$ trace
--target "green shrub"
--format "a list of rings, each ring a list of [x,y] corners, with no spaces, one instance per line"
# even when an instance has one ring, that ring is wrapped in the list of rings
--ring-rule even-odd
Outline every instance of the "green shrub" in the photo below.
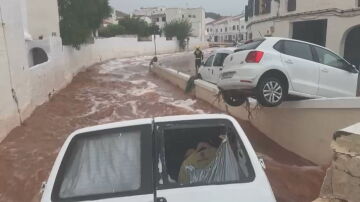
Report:
[[[139,18],[133,18],[127,17],[118,21],[120,26],[124,27],[124,34],[134,35],[138,35],[140,37],[147,37],[154,34],[158,34],[159,32],[159,28],[157,25],[153,24],[150,25],[145,21]]]
[[[166,23],[164,27],[165,36],[168,38],[176,37],[179,42],[179,44],[180,48],[184,49],[186,44],[185,45],[185,40],[189,37],[191,36],[192,28],[192,27],[191,23],[187,20],[174,20],[169,23]]]
[[[89,40],[100,26],[103,20],[110,16],[111,10],[108,0],[60,0],[58,1],[60,20],[60,32],[62,40],[64,45],[71,45],[79,49],[81,44],[87,43]]]
[[[107,38],[112,37],[123,34],[125,33],[125,29],[124,27],[120,25],[115,25],[111,24],[106,27],[99,29],[98,35],[101,37]]]

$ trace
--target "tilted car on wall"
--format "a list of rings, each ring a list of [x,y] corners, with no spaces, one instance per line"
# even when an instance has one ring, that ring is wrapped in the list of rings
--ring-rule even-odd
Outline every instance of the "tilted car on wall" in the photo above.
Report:
[[[283,100],[291,96],[306,98],[356,97],[357,84],[359,73],[358,68],[351,64],[341,57],[324,47],[307,42],[284,38],[270,37],[265,38],[256,40],[238,47],[237,52],[230,55],[225,59],[222,71],[217,86],[222,92],[224,100],[230,105],[235,106],[239,106],[245,102],[245,97],[253,97],[257,99],[259,103],[265,106],[272,107],[281,104]]]
[[[61,149],[55,162],[43,193],[42,202],[78,201],[135,202],[228,202],[238,201],[257,202],[274,202],[275,198],[261,163],[242,129],[236,120],[226,115],[190,115],[136,120],[102,125],[79,130],[70,135]]]

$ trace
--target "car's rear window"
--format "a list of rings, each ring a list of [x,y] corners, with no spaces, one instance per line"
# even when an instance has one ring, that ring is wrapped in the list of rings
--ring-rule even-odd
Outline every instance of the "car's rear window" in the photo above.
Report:
[[[259,45],[265,41],[265,39],[257,39],[259,40],[255,40],[244,44],[239,46],[234,52],[237,52],[247,50],[251,50],[256,49]]]
[[[57,199],[71,199],[79,197],[95,195],[100,195],[138,190],[141,185],[141,132],[136,130],[132,131],[118,132],[105,134],[85,135],[73,139],[64,158],[64,161],[59,171],[63,175],[57,178],[58,190]]]

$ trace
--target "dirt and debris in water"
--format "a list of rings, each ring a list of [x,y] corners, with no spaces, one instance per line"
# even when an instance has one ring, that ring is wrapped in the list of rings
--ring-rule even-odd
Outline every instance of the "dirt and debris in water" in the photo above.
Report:
[[[185,94],[180,90],[148,72],[148,64],[152,57],[138,57],[140,58],[117,59],[90,68],[86,71],[78,74],[70,85],[51,98],[51,100],[36,109],[31,117],[27,119],[23,125],[14,129],[0,145],[0,202],[31,202],[39,201],[39,191],[42,182],[47,180],[49,173],[60,148],[69,134],[77,129],[93,125],[119,121],[160,116],[203,113],[220,113],[220,111],[203,102]],[[295,202],[310,202],[318,196],[324,174],[324,170],[287,151],[273,142],[245,121],[239,121],[257,152],[265,156],[267,168],[266,172],[278,201]],[[192,64],[192,54],[186,53],[161,56],[168,60],[172,58],[177,63]]]

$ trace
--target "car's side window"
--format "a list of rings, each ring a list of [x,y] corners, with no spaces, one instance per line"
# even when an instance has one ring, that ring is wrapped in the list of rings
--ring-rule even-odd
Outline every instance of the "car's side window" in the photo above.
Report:
[[[283,45],[284,41],[282,40],[278,41],[273,47],[274,49],[282,53],[284,53],[283,49]]]
[[[314,46],[318,59],[319,63],[326,65],[344,70],[346,70],[346,67],[350,65],[344,60],[340,57],[333,53],[325,49],[318,47]]]
[[[89,200],[127,196],[152,193],[152,188],[151,179],[152,173],[145,169],[146,165],[151,166],[151,148],[143,148],[143,142],[151,142],[151,136],[144,133],[150,133],[150,126],[141,126],[137,127],[133,127],[100,131],[77,135],[70,143],[60,167],[52,195],[52,201],[68,200],[70,201],[85,200]]]
[[[212,66],[213,61],[215,56],[213,55],[211,55],[207,60],[204,65],[205,66]]]
[[[283,52],[284,54],[300,58],[308,60],[313,61],[313,57],[310,45],[304,43],[293,41],[284,41],[283,44]]]
[[[254,171],[246,150],[242,142],[235,129],[224,125],[210,124],[212,125],[203,124],[197,126],[193,123],[184,124],[163,129],[163,142],[164,148],[162,154],[162,162],[164,166],[161,183],[160,189],[217,184],[240,183],[251,182],[254,178]]]
[[[217,53],[215,58],[214,61],[213,66],[217,66],[219,67],[223,66],[224,61],[229,54],[225,53]]]

